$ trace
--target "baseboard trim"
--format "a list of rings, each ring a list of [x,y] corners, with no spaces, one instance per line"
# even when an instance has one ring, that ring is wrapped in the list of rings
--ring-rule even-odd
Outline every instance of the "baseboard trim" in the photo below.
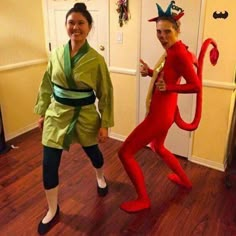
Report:
[[[207,160],[203,158],[195,156],[190,157],[192,158],[188,158],[189,161],[200,165],[203,166],[204,166],[217,170],[224,172],[226,168],[227,164],[225,163],[218,163],[213,161]],[[116,133],[111,132],[109,135],[111,139],[112,138],[116,140],[122,141],[122,142],[128,137],[121,135],[120,135]],[[183,158],[182,156],[181,158]]]
[[[191,162],[204,166],[217,170],[224,172],[226,168],[226,163],[222,163],[222,164],[217,162],[211,161],[200,157],[194,156],[192,156],[192,157],[188,159]]]
[[[221,164],[221,163],[216,162],[204,159],[205,158],[198,157],[193,155],[192,157],[188,159],[191,162],[204,166],[217,170],[224,172],[225,172],[227,165],[227,163],[226,162]],[[8,141],[27,132],[32,130],[36,128],[37,127],[37,123],[33,123],[33,124],[27,126],[21,129],[20,129],[16,132],[10,133],[10,134],[6,136],[6,141]],[[128,136],[121,135],[116,133],[110,132],[109,135],[110,138],[124,142],[127,137]]]
[[[15,132],[10,133],[5,137],[6,141],[12,140],[12,139],[17,137],[23,134],[36,128],[37,127],[37,123],[33,123],[23,128],[18,130]]]
[[[120,141],[123,141],[121,142],[125,141],[126,138],[127,137],[116,133],[110,132],[109,135],[110,138]]]

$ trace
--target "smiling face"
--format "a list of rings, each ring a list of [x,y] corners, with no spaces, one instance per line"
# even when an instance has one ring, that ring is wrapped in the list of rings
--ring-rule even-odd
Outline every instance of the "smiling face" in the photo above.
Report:
[[[173,23],[167,20],[161,20],[156,23],[156,27],[157,37],[162,45],[164,49],[167,49],[171,47],[174,43],[178,41],[178,37],[179,31],[177,28],[177,26]]]
[[[73,12],[67,17],[66,22],[66,27],[67,33],[71,40],[72,41],[74,42],[83,44],[85,41],[90,31],[91,27],[88,22],[87,20],[81,13],[77,12]]]

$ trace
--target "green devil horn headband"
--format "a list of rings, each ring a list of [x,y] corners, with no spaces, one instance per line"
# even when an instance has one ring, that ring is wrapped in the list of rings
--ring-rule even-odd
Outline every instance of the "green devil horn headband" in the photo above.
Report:
[[[171,17],[176,21],[182,17],[184,15],[184,11],[182,10],[183,9],[177,6],[173,4],[175,4],[175,1],[171,1],[169,5],[166,10],[167,11],[163,11],[163,10],[159,4],[157,3],[156,3],[158,14],[158,16],[154,18],[147,20],[150,22],[157,21],[159,17],[164,17],[162,16]],[[176,14],[174,17],[172,14],[172,9],[174,9],[178,11],[180,11],[180,13]]]

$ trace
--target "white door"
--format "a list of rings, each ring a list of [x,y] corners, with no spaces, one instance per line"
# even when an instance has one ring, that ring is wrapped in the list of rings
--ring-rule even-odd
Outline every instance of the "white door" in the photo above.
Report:
[[[156,26],[155,22],[148,22],[149,19],[157,16],[156,0],[149,1],[143,0],[142,3],[142,11],[141,34],[141,58],[148,63],[149,67],[153,67],[164,51],[156,36]],[[174,4],[184,9],[185,15],[181,19],[181,31],[180,38],[185,44],[189,46],[190,50],[196,54],[197,48],[199,30],[201,5],[202,0],[196,1],[177,0]],[[182,130],[174,124],[169,131],[165,144],[169,150],[177,155],[188,157],[191,144],[191,137],[189,132]],[[195,105],[195,96],[188,94],[181,94],[179,97],[178,104],[183,118],[187,121],[191,121],[193,116],[192,112]],[[139,123],[143,120],[145,113],[145,100],[150,78],[140,76],[139,81]],[[158,0],[158,4],[165,10],[170,2],[165,0]]]
[[[109,0],[81,0],[78,2],[84,2],[86,5],[93,18],[93,26],[91,31],[88,37],[88,41],[91,46],[101,54],[103,55],[108,65],[109,65],[109,38],[108,34],[109,20]],[[45,12],[47,13],[46,20],[48,24],[47,30],[48,32],[48,43],[51,49],[63,44],[67,43],[69,39],[65,27],[65,17],[68,10],[72,8],[74,4],[79,1],[73,0],[46,0],[46,8],[47,8]]]

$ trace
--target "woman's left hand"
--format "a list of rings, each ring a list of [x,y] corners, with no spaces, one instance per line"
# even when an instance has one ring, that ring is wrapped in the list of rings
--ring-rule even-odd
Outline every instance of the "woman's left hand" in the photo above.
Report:
[[[101,143],[103,143],[107,140],[108,136],[108,128],[100,128],[98,134],[98,141]]]

